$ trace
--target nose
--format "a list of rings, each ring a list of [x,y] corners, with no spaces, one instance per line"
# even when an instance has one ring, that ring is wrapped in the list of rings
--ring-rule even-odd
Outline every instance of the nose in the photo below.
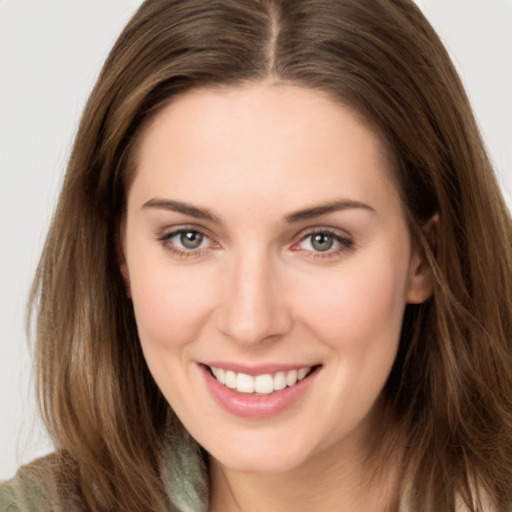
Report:
[[[223,285],[220,304],[217,316],[217,326],[221,333],[237,343],[249,346],[258,346],[263,342],[275,340],[283,336],[292,329],[292,315],[289,307],[286,303],[285,295],[276,265],[271,263],[271,256],[248,250],[234,258],[222,281]]]

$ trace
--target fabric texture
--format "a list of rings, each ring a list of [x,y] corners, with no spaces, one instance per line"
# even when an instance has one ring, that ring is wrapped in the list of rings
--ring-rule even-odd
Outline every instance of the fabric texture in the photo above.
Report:
[[[20,468],[14,478],[0,485],[0,512],[88,512],[82,499],[77,479],[72,475],[65,475],[65,479],[57,475],[63,475],[62,468],[55,454],[51,454]],[[169,429],[161,464],[162,482],[173,506],[170,512],[207,512],[208,488],[204,455],[196,442],[191,439],[188,433],[183,434],[178,425],[176,429]]]
[[[36,460],[30,464],[19,469],[14,478],[0,485],[0,512],[6,512],[86,512],[79,494],[72,484],[59,481],[56,456],[53,454]]]

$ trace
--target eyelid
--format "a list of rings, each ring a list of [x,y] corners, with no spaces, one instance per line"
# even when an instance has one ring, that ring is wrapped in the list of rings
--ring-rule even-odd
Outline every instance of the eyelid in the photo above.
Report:
[[[155,235],[159,238],[169,238],[179,233],[190,231],[195,231],[210,239],[214,239],[214,235],[209,230],[202,226],[193,224],[177,224],[179,225],[167,226],[159,229],[155,231]]]
[[[329,234],[335,237],[340,238],[347,240],[352,240],[353,238],[352,234],[345,230],[328,226],[321,225],[317,226],[313,226],[303,229],[297,233],[293,238],[301,241],[312,235],[322,233]]]
[[[204,227],[191,224],[180,225],[169,227],[159,230],[156,234],[157,242],[161,244],[166,250],[175,255],[181,257],[197,257],[203,255],[206,251],[220,247],[219,243],[210,231]],[[209,241],[208,247],[200,247],[193,249],[184,248],[174,244],[170,241],[177,235],[191,231],[199,233],[201,235]]]
[[[185,224],[166,227],[157,231],[156,236],[157,242],[161,244],[165,249],[177,256],[182,257],[198,257],[204,255],[204,253],[222,246],[209,229],[193,224]],[[324,258],[335,257],[344,252],[353,248],[354,244],[353,237],[345,230],[323,226],[317,226],[304,229],[294,236],[294,242],[288,247],[295,252],[301,252],[308,256],[318,258]],[[198,233],[207,239],[209,243],[207,247],[189,248],[182,247],[171,242],[172,238],[188,231],[193,231]],[[333,249],[330,248],[324,251],[303,248],[299,245],[310,237],[317,234],[325,234],[333,237],[337,246]]]
[[[295,238],[297,239],[291,246],[291,251],[302,252],[311,257],[318,258],[327,258],[339,256],[340,254],[353,248],[354,244],[353,237],[346,231],[335,228],[322,226],[318,226],[316,227],[311,227],[301,231]],[[300,243],[317,234],[325,234],[333,237],[339,245],[337,248],[324,251],[316,251],[313,249],[306,249],[299,247]]]

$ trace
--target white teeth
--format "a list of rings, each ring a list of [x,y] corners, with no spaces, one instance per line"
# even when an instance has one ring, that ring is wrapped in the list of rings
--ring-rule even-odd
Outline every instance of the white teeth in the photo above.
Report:
[[[215,375],[217,379],[220,383],[225,384],[225,370],[221,368],[218,368],[217,370],[217,374]]]
[[[304,379],[307,375],[311,369],[312,368],[302,368],[298,370],[297,374],[297,378],[299,381]]]
[[[235,389],[237,385],[237,377],[235,373],[235,372],[227,370],[226,372],[225,370],[225,384],[228,388]]]
[[[261,394],[271,394],[274,390],[274,384],[272,376],[269,374],[262,375],[258,375],[255,379],[255,392]]]
[[[236,388],[238,392],[247,393],[253,393],[255,385],[254,378],[251,376],[241,373],[237,374],[237,384]]]
[[[286,382],[287,386],[291,386],[295,384],[297,382],[297,378],[298,374],[297,370],[293,370],[289,372],[288,372],[286,376]]]
[[[223,384],[225,384],[225,370],[221,368],[213,368],[214,367],[211,368],[212,372],[217,379],[217,380]]]
[[[278,391],[294,385],[299,381],[304,379],[310,372],[313,367],[305,367],[298,370],[292,370],[287,372],[283,371],[276,372],[274,375],[268,374],[259,375],[255,377],[242,373],[236,373],[230,370],[225,370],[221,368],[210,367],[212,373],[219,382],[229,388],[241,393],[246,393],[269,394],[275,391]]]
[[[281,390],[285,388],[286,386],[286,374],[283,372],[279,372],[275,374],[274,379],[274,389],[277,390]]]

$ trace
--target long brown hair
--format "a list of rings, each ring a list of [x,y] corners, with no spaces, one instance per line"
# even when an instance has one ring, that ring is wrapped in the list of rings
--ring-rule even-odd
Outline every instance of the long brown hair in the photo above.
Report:
[[[382,137],[393,160],[398,186],[414,240],[423,247],[434,277],[434,294],[425,304],[407,307],[398,357],[384,393],[404,428],[401,498],[413,511],[452,511],[458,498],[473,512],[481,509],[484,497],[490,498],[497,511],[512,505],[512,229],[510,217],[499,190],[462,85],[438,36],[411,0],[147,0],[121,33],[105,64],[83,114],[61,194],[34,283],[31,304],[37,311],[37,368],[41,411],[63,461],[75,468],[82,497],[90,510],[156,511],[170,507],[160,476],[159,457],[169,408],[150,375],[141,352],[133,312],[118,267],[116,244],[123,215],[134,147],[146,122],[174,97],[192,88],[270,79],[322,90],[361,113]],[[437,212],[441,222],[436,240],[426,239],[422,226]]]

